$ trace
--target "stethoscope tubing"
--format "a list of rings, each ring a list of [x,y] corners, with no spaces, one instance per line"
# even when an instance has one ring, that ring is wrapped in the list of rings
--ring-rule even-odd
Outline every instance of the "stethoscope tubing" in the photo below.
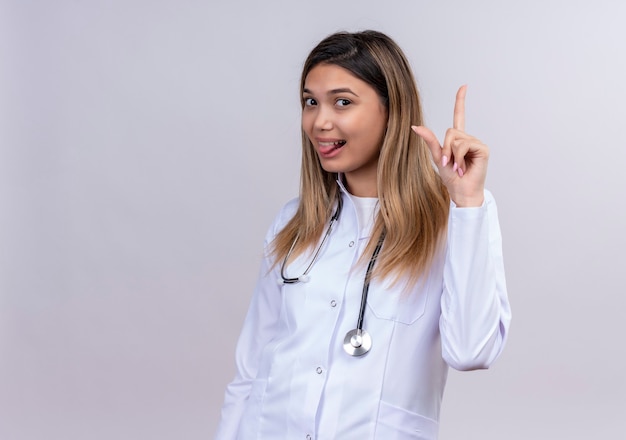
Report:
[[[344,341],[343,348],[350,356],[361,356],[369,352],[372,345],[372,341],[371,337],[363,328],[364,319],[368,296],[372,272],[381,249],[387,232],[384,229],[374,250],[367,267],[365,276],[356,328],[347,332]],[[343,206],[342,195],[339,192],[337,200],[337,207],[329,222],[326,232],[315,252],[311,261],[301,276],[293,278],[288,278],[285,274],[285,267],[296,245],[299,236],[296,236],[290,248],[281,265],[279,284],[294,284],[300,282],[308,282],[309,278],[308,275],[319,255],[341,213]]]
[[[369,290],[371,275],[379,253],[382,247],[384,240],[385,236],[385,232],[384,230],[380,237],[376,247],[368,264],[365,277],[361,299],[360,307],[356,330],[363,330],[363,324],[365,312]]]
[[[329,222],[329,225],[320,244],[317,249],[311,261],[301,276],[293,278],[286,277],[284,272],[286,264],[292,253],[296,245],[299,236],[297,235],[282,263],[280,272],[281,280],[279,280],[279,284],[294,284],[300,282],[308,282],[308,274],[314,264],[330,234],[334,225],[338,219],[343,208],[343,203],[341,195],[340,193],[337,199],[337,207]]]

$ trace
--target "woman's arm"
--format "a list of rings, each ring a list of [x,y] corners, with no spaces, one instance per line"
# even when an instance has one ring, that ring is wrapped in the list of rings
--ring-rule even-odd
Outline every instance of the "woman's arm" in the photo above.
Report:
[[[502,253],[501,237],[495,200],[489,192],[485,191],[483,206],[476,208],[463,208],[451,207],[448,229],[447,251],[443,277],[443,293],[441,301],[442,310],[440,320],[440,327],[443,357],[450,366],[458,370],[468,370],[488,368],[501,352],[506,341],[511,315],[507,294]]]
[[[464,370],[487,368],[503,349],[511,316],[507,296],[502,255],[501,237],[495,201],[489,192],[484,189],[490,149],[479,140],[465,133],[465,102],[467,86],[461,86],[457,92],[453,117],[453,125],[446,133],[442,147],[433,132],[422,126],[411,127],[427,144],[452,201],[449,219],[447,248],[443,279],[442,312],[440,320],[440,329],[442,341],[442,354],[447,363],[455,369]]]
[[[252,384],[257,375],[261,355],[264,348],[275,336],[281,305],[281,296],[280,287],[277,283],[277,267],[272,267],[272,261],[270,257],[270,245],[278,229],[282,226],[282,222],[286,209],[283,209],[266,235],[264,246],[264,254],[257,282],[236,348],[236,376],[226,389],[224,403],[222,407],[221,418],[215,438],[219,440],[234,440],[237,436],[241,419],[251,390]]]

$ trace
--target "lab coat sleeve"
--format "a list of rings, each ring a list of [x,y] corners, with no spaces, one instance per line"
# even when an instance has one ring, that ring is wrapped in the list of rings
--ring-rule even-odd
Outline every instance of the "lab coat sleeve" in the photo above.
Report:
[[[483,206],[475,208],[458,208],[452,203],[449,220],[446,255],[443,274],[443,291],[441,301],[442,310],[439,324],[442,344],[442,355],[447,364],[458,370],[471,370],[488,368],[501,352],[506,341],[511,315],[507,294],[502,253],[502,243],[496,204],[492,194],[485,190],[485,201]]]
[[[269,256],[269,246],[282,221],[280,214],[265,237],[264,254],[258,279],[237,345],[236,352],[236,371],[235,378],[227,387],[221,414],[221,418],[215,438],[217,440],[233,440],[237,438],[240,423],[251,389],[253,381],[256,377],[262,350],[275,337],[276,325],[280,311],[281,298],[280,287],[277,283],[278,268],[272,266],[272,262]]]

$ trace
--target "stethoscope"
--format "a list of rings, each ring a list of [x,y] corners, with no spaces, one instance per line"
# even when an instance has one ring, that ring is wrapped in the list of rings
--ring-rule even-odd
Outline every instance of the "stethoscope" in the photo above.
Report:
[[[361,356],[367,353],[371,349],[372,343],[372,339],[368,332],[363,329],[364,316],[366,307],[371,275],[373,269],[378,255],[382,247],[385,235],[384,230],[371,257],[367,268],[361,297],[361,301],[358,319],[356,328],[347,332],[344,339],[343,346],[345,352],[352,356]],[[342,197],[339,195],[336,209],[329,222],[329,225],[317,249],[314,253],[311,261],[301,276],[293,278],[290,278],[285,275],[285,266],[294,249],[298,239],[298,235],[294,240],[289,251],[282,262],[280,273],[282,280],[278,280],[279,284],[294,284],[300,282],[308,282],[310,279],[308,275],[329,236],[334,225],[338,219],[343,207]]]

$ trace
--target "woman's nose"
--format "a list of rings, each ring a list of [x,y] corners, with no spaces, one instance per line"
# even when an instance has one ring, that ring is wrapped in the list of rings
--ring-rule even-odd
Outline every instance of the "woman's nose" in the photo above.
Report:
[[[322,131],[330,131],[333,127],[332,116],[332,112],[329,111],[320,106],[316,115],[314,122],[314,129]]]

